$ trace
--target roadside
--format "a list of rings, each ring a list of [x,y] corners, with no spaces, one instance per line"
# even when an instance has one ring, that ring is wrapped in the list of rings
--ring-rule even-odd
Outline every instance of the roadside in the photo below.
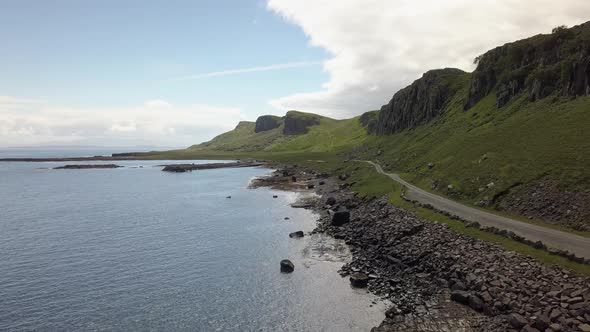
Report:
[[[429,204],[439,210],[447,212],[457,216],[464,220],[479,223],[486,226],[491,226],[510,231],[533,242],[540,241],[552,248],[563,250],[573,253],[577,256],[590,259],[590,238],[584,237],[579,235],[556,230],[508,218],[470,207],[443,197],[428,192],[413,185],[402,179],[396,174],[387,173],[382,169],[380,165],[370,161],[365,161],[374,166],[377,172],[384,175],[408,188],[407,195],[409,199],[418,201],[423,204]]]

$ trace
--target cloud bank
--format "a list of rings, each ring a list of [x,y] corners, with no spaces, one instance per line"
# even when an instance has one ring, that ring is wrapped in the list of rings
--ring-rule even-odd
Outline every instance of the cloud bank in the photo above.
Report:
[[[325,48],[333,57],[324,63],[324,69],[330,77],[320,91],[302,92],[269,101],[272,106],[284,110],[295,109],[321,113],[337,117],[345,117],[376,109],[387,102],[396,91],[420,77],[422,73],[430,69],[455,67],[468,71],[473,69],[473,59],[478,55],[496,46],[540,33],[549,33],[553,27],[564,24],[571,26],[590,19],[590,0],[410,0],[341,0],[337,1],[319,0],[268,0],[267,7],[290,23],[298,25],[308,37],[311,46]]]
[[[214,135],[232,129],[238,121],[244,118],[242,111],[238,108],[220,107],[201,105],[177,106],[162,100],[150,100],[140,105],[112,108],[80,108],[52,105],[43,101],[24,99],[7,96],[0,96],[0,146],[32,146],[61,144],[66,145],[83,145],[122,146],[145,145],[170,146],[184,146],[189,142],[197,143],[209,139]]]

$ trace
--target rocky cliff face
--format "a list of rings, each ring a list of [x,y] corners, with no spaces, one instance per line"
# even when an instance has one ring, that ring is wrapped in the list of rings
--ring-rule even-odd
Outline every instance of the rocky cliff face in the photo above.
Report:
[[[381,135],[391,134],[405,129],[412,128],[428,122],[440,115],[446,105],[458,90],[459,86],[454,84],[455,80],[466,73],[458,69],[446,68],[447,69],[434,70],[428,71],[419,79],[409,86],[397,92],[388,104],[383,106],[380,111],[377,122],[374,126],[373,131],[369,130],[369,132]]]
[[[364,113],[360,116],[359,121],[363,127],[365,127],[369,133],[375,133],[379,115],[379,111],[370,111]]]
[[[281,118],[276,116],[269,115],[265,115],[257,118],[255,126],[255,133],[271,130],[279,127],[281,123]]]
[[[320,124],[320,119],[318,116],[314,116],[310,114],[298,112],[290,111],[286,115],[283,119],[284,123],[283,134],[286,135],[296,135],[303,134],[307,133],[308,127]]]
[[[527,39],[507,44],[489,51],[478,58],[478,65],[473,74],[469,89],[468,97],[465,104],[465,109],[469,109],[490,93],[495,92],[497,107],[503,107],[519,94],[525,93],[530,101],[542,99],[554,93],[558,93],[564,96],[576,97],[590,94],[590,22],[569,29],[563,28],[556,28],[551,35],[540,35]]]

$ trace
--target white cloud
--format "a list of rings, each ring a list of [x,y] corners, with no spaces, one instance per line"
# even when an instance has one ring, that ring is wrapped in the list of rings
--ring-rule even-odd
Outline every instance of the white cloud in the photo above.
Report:
[[[290,22],[299,26],[309,38],[310,45],[323,48],[334,56],[323,64],[330,77],[329,81],[322,85],[322,90],[294,94],[270,101],[270,105],[283,110],[296,109],[316,112],[339,117],[347,116],[378,108],[387,102],[396,91],[420,77],[422,73],[430,69],[449,67],[456,67],[469,71],[473,69],[472,61],[474,57],[496,46],[540,33],[549,33],[553,27],[561,24],[572,25],[579,24],[590,18],[590,0],[410,0],[341,0],[337,1],[319,0],[268,0],[267,7]]]
[[[169,79],[168,82],[183,81],[193,80],[205,78],[224,76],[243,74],[247,73],[260,72],[280,70],[294,68],[306,67],[310,66],[319,65],[323,62],[317,61],[303,61],[301,62],[295,62],[279,64],[275,64],[264,66],[252,67],[219,71],[204,73],[193,75]]]
[[[33,100],[2,96],[0,100],[0,146],[14,146],[60,144],[77,144],[111,146],[147,145],[185,146],[204,141],[221,132],[232,129],[236,123],[244,118],[242,111],[238,108],[220,107],[201,105],[178,106],[162,100],[150,100],[138,106],[105,108],[83,108],[67,107],[37,102]]]

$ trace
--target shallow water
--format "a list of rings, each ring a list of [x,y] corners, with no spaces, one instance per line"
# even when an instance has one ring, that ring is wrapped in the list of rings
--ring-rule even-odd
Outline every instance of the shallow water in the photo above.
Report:
[[[321,235],[307,236],[302,239],[289,239],[288,232],[313,230],[316,217],[311,211],[290,208],[298,194],[261,188],[253,190],[246,188],[250,179],[268,173],[268,168],[217,169],[175,174],[160,171],[163,161],[120,161],[126,168],[114,169],[59,170],[48,169],[65,163],[0,163],[0,330],[110,330],[273,331],[331,331],[368,330],[383,320],[383,304],[370,306],[375,297],[362,290],[354,290],[336,272],[349,257],[346,245]],[[293,274],[279,274],[279,260],[290,258],[296,266]]]

